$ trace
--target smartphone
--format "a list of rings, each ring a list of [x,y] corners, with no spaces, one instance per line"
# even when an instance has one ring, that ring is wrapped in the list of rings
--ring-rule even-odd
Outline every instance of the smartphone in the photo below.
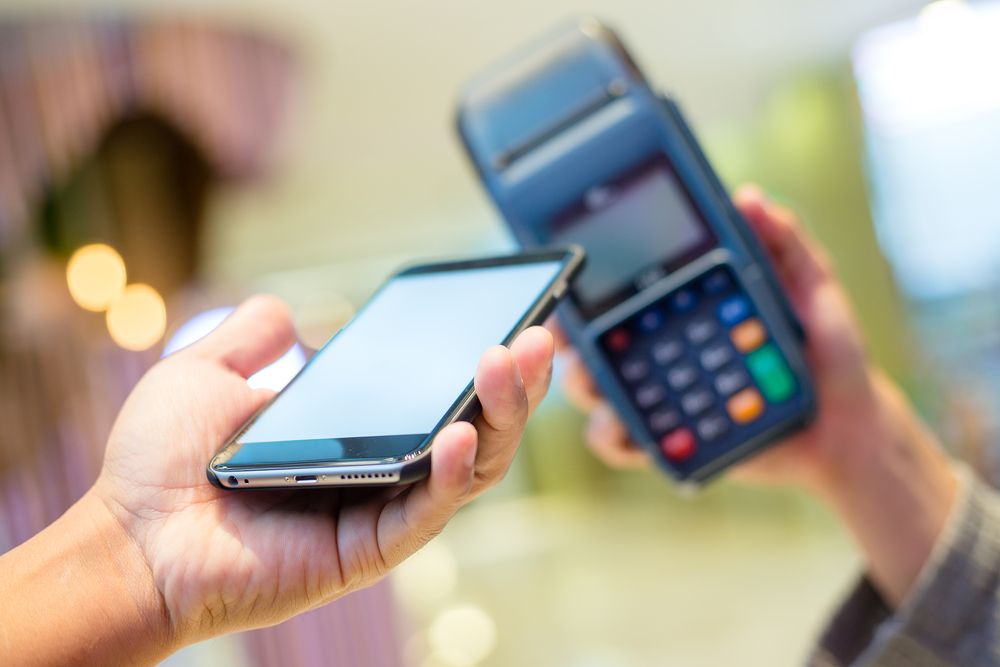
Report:
[[[472,384],[480,356],[493,344],[509,345],[520,332],[545,320],[568,289],[584,261],[583,250],[574,247],[508,256],[417,265],[401,270],[389,279],[342,329],[318,351],[290,383],[228,440],[208,466],[209,481],[225,489],[395,485],[413,482],[428,474],[433,438],[442,428],[457,420],[472,421],[481,409]]]
[[[768,260],[703,153],[675,101],[653,89],[615,32],[592,18],[564,23],[472,79],[462,92],[457,115],[458,132],[486,188],[523,248],[575,242],[585,248],[589,261],[559,313],[564,329],[637,443],[646,448],[664,471],[681,483],[699,486],[729,466],[809,422],[814,412],[813,384],[803,355],[803,332]]]

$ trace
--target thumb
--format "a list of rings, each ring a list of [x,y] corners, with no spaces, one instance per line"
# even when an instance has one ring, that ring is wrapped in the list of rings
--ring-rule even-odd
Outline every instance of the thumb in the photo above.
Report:
[[[248,299],[242,304],[215,330],[178,354],[193,354],[215,361],[245,378],[276,360],[294,344],[295,336],[290,311],[283,302],[273,296],[259,295]]]

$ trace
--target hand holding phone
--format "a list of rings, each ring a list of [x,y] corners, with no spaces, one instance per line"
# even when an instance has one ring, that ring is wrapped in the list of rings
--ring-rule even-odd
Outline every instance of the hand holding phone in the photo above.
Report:
[[[433,537],[463,504],[502,478],[515,453],[529,413],[545,393],[551,373],[552,335],[538,326],[523,331],[508,347],[486,345],[470,367],[482,411],[471,423],[452,423],[436,433],[429,476],[411,485],[348,502],[340,489],[311,493],[235,493],[217,488],[205,481],[205,463],[225,440],[273,397],[271,391],[250,389],[245,379],[283,354],[295,339],[288,308],[273,298],[257,297],[248,301],[206,338],[160,361],[139,383],[126,402],[109,437],[108,449],[99,481],[82,502],[91,510],[79,526],[107,526],[99,546],[121,545],[113,558],[99,559],[114,569],[101,575],[111,582],[129,582],[131,595],[121,603],[123,608],[149,602],[139,612],[151,623],[163,623],[133,640],[162,640],[152,651],[172,649],[218,634],[269,625],[372,583]],[[58,586],[55,598],[38,596],[37,612],[64,601],[77,587]]]

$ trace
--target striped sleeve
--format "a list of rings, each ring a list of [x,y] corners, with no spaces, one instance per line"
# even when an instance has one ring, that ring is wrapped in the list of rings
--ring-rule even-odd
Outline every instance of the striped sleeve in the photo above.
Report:
[[[839,608],[823,635],[809,663],[813,667],[942,667],[956,665],[975,667],[1000,666],[1000,496],[963,468],[959,473],[960,489],[955,509],[909,595],[895,612],[888,607],[867,578],[862,579]]]

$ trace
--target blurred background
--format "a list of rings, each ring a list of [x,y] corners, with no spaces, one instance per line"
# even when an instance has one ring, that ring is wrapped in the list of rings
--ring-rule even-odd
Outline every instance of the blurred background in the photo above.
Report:
[[[724,180],[731,186],[751,179],[796,209],[832,253],[859,311],[874,359],[899,381],[953,450],[996,481],[1000,384],[1000,216],[994,202],[1000,167],[1000,8],[993,2],[898,0],[643,0],[474,3],[463,0],[171,2],[64,0],[1,0],[0,13],[0,551],[13,548],[58,516],[95,479],[109,425],[132,384],[158,357],[205,332],[246,295],[267,290],[289,301],[306,345],[321,345],[396,265],[414,258],[493,252],[513,247],[454,137],[452,118],[458,87],[476,71],[566,16],[591,12],[617,28],[652,80],[679,98]],[[205,642],[171,657],[168,665],[319,664],[432,667],[535,665],[602,667],[801,664],[829,612],[857,574],[859,564],[846,537],[823,508],[794,490],[752,488],[721,481],[693,498],[680,498],[657,472],[609,472],[581,442],[582,420],[555,389],[532,422],[514,469],[501,486],[463,511],[445,532],[383,584],[276,627]],[[279,387],[305,358],[298,348],[254,382]]]

